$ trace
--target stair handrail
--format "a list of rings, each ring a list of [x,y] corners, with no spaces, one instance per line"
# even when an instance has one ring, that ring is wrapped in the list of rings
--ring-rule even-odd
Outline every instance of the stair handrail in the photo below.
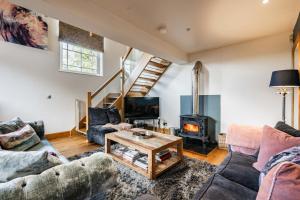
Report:
[[[112,78],[111,78],[106,82],[98,89],[93,93],[91,97],[92,99],[96,96],[112,81],[121,73],[122,73],[124,67],[124,63],[130,54],[133,48],[131,47],[130,46],[122,58],[122,64],[121,69],[114,74]]]
[[[92,100],[94,97],[95,97],[108,85],[121,73],[122,73],[123,69],[122,68],[119,70],[107,81],[98,89],[91,95]]]
[[[124,66],[124,63],[127,59],[133,49],[132,47],[129,47],[127,51],[122,58],[122,66]]]

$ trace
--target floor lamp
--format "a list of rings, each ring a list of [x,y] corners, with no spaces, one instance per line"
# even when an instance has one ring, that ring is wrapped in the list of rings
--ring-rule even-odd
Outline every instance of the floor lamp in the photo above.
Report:
[[[292,69],[289,70],[281,70],[272,72],[272,74],[270,84],[269,86],[271,87],[275,87],[279,89],[278,93],[282,95],[283,96],[282,107],[282,120],[285,124],[286,120],[285,114],[286,106],[286,96],[288,93],[288,89],[291,88],[300,87],[299,74],[298,70]]]

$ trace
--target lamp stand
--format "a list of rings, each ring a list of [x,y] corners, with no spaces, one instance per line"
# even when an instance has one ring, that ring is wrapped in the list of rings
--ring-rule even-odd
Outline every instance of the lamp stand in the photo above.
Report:
[[[285,124],[286,122],[286,96],[288,93],[288,92],[286,88],[281,88],[278,93],[282,95],[283,99],[282,100],[282,120]]]

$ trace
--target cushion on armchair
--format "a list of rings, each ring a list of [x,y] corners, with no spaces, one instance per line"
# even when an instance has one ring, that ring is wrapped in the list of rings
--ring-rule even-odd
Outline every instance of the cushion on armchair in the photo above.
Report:
[[[107,114],[107,109],[105,108],[91,108],[90,106],[89,111],[89,124],[90,126],[99,125],[103,125],[109,123],[109,120]]]
[[[109,108],[107,111],[107,115],[110,123],[113,124],[117,124],[121,123],[121,117],[119,111],[116,107],[111,107],[113,108]]]

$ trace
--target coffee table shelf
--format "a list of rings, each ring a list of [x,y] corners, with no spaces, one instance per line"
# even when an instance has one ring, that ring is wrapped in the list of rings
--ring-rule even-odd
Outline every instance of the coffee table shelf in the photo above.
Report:
[[[162,173],[178,163],[182,161],[182,157],[183,143],[182,138],[174,136],[166,136],[166,135],[154,132],[154,138],[148,139],[136,140],[131,137],[132,132],[123,131],[119,132],[106,134],[105,139],[105,152],[110,155],[111,155],[114,160],[122,164],[149,178],[150,179],[154,179]],[[148,171],[128,161],[122,157],[111,152],[111,141],[119,143],[125,146],[133,148],[139,151],[148,155]],[[172,155],[172,157],[160,163],[156,163],[155,158],[156,153],[174,146],[176,145],[177,155]]]

